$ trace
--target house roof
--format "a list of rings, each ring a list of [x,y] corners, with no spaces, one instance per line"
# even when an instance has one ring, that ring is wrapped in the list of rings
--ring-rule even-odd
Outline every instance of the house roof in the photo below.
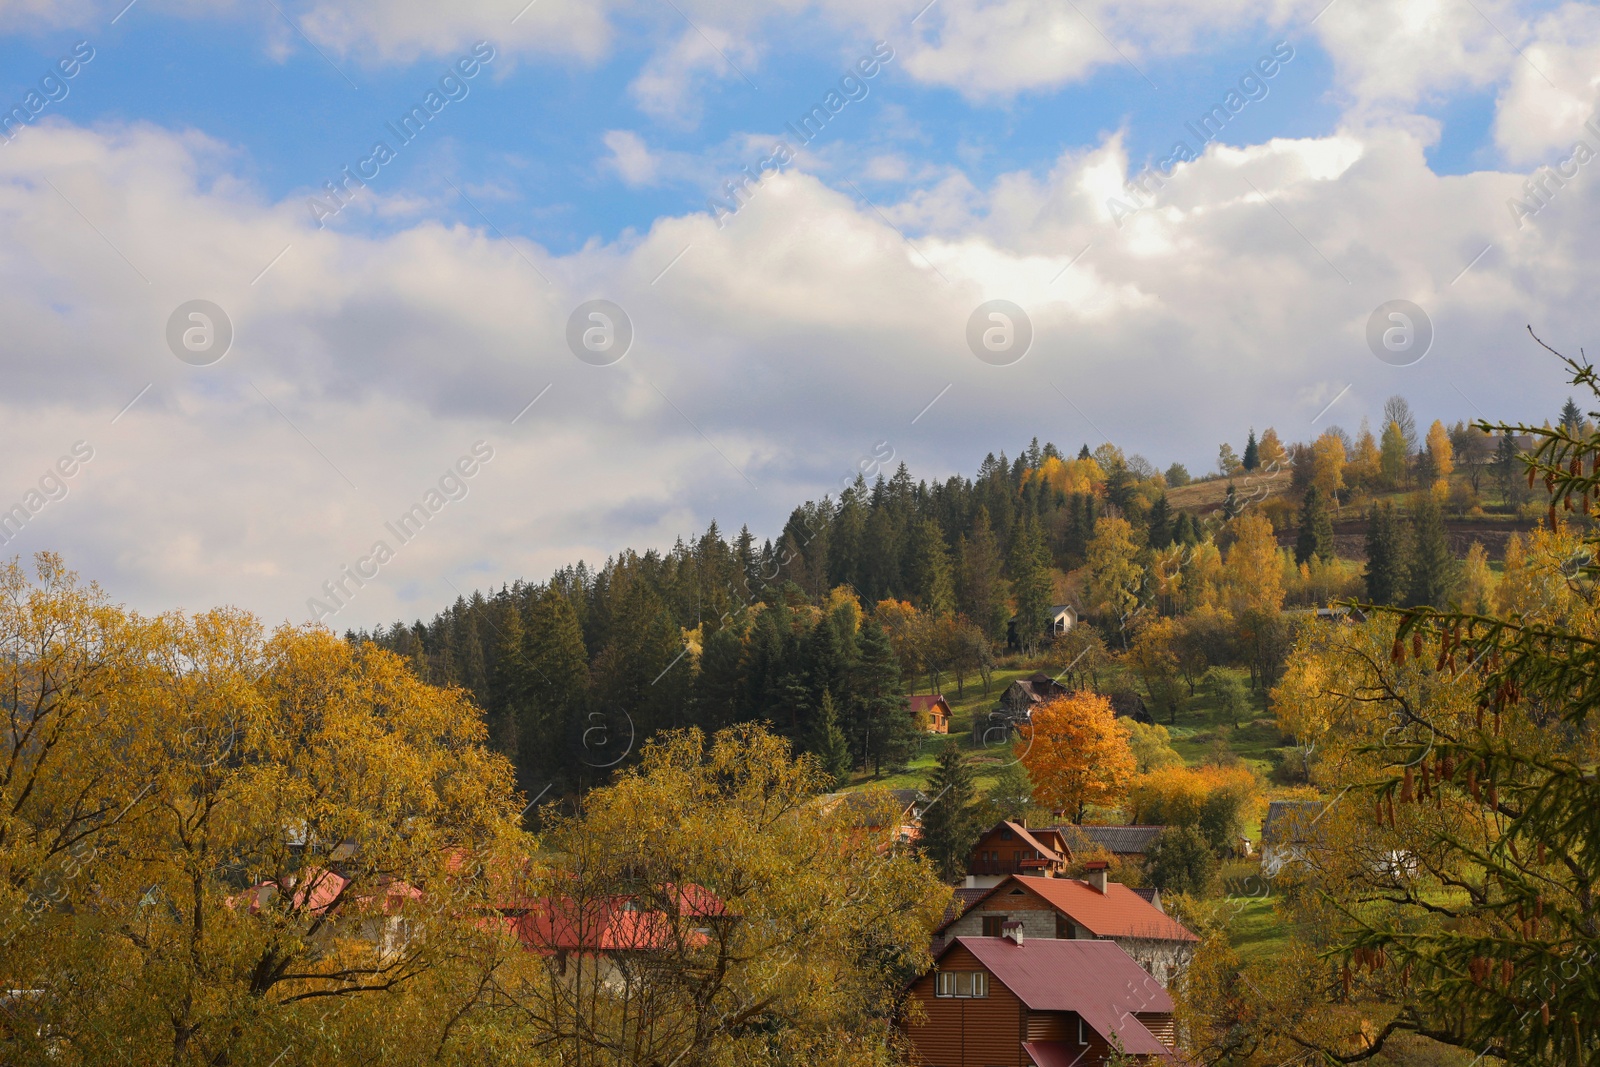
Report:
[[[1146,853],[1154,839],[1166,827],[1160,826],[1068,825],[1054,827],[1074,849],[1087,850],[1102,848],[1114,854],[1122,855]]]
[[[1115,943],[1106,941],[1058,939],[1028,939],[1021,946],[1006,938],[958,937],[945,947],[945,954],[957,943],[972,953],[993,976],[1034,1011],[1073,1011],[1108,1042],[1117,1039],[1126,1053],[1136,1055],[1165,1055],[1171,1052],[1135,1017],[1134,1012],[1172,1012],[1174,1004],[1167,992]]]
[[[621,952],[668,949],[684,939],[691,943],[703,941],[706,936],[694,930],[680,931],[670,915],[662,911],[640,906],[632,897],[617,896],[589,902],[580,907],[571,900],[539,902],[525,914],[507,920],[508,924],[528,949],[539,951]],[[680,919],[689,920],[704,917],[704,900],[716,898],[693,886],[698,893],[680,892],[680,903],[697,910],[680,912]]]
[[[980,839],[986,838],[996,830],[1008,828],[1022,841],[1038,851],[1047,859],[1070,860],[1071,856],[1070,846],[1063,840],[1061,846],[1047,844],[1021,823],[1009,821],[1003,821],[984,833]],[[1052,832],[1056,828],[1046,828]]]
[[[826,794],[821,799],[825,812],[839,809],[857,819],[875,818],[884,814],[884,798],[889,796],[897,807],[897,813],[902,816],[910,812],[912,808],[927,804],[930,798],[919,789],[911,788],[884,789],[871,788],[859,790]]]
[[[942,704],[949,711],[949,704],[942,694],[917,694],[908,697],[911,710],[920,713],[928,711],[932,707]]]
[[[1175,941],[1198,941],[1198,937],[1128,886],[1108,880],[1104,895],[1086,882],[1076,879],[1011,875],[987,891],[983,900],[1008,895],[1015,889],[1032,892],[1099,938],[1133,938]],[[968,912],[979,903],[975,901],[968,905]]]
[[[1288,834],[1291,840],[1304,840],[1310,832],[1311,825],[1319,816],[1324,807],[1323,801],[1314,800],[1275,800],[1270,802],[1262,827],[1262,844],[1264,848],[1274,844],[1280,844],[1279,838]]]

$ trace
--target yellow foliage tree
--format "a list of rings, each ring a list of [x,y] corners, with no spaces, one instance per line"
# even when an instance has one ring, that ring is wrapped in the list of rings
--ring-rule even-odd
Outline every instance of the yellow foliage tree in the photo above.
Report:
[[[1274,428],[1268,427],[1263,433],[1258,442],[1258,454],[1261,467],[1269,471],[1285,469],[1287,465],[1287,452]]]
[[[1094,536],[1087,549],[1088,591],[1091,610],[1106,620],[1123,619],[1138,606],[1143,574],[1138,562],[1138,549],[1134,542],[1130,522],[1120,518],[1105,518],[1096,523]]]
[[[1312,482],[1328,500],[1334,499],[1338,491],[1344,488],[1343,472],[1346,459],[1344,443],[1336,433],[1328,432],[1321,435],[1313,444]]]
[[[1017,743],[1016,752],[1034,786],[1034,797],[1038,803],[1068,813],[1074,823],[1081,823],[1090,805],[1106,807],[1119,804],[1136,769],[1126,729],[1118,720],[1108,698],[1085,690],[1056,699],[1033,709],[1029,734]]]
[[[1235,540],[1229,549],[1223,571],[1223,584],[1225,597],[1232,611],[1237,615],[1252,609],[1271,612],[1280,611],[1284,599],[1283,570],[1280,553],[1270,521],[1258,512],[1250,512],[1238,518],[1234,524]]]

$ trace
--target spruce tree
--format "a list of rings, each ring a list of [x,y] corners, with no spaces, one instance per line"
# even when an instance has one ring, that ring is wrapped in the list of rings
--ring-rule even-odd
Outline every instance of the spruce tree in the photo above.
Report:
[[[1253,429],[1251,427],[1241,462],[1244,469],[1248,471],[1255,471],[1260,464],[1258,443]]]
[[[1429,606],[1445,609],[1458,583],[1459,564],[1451,552],[1441,507],[1431,493],[1425,493],[1415,510],[1414,517],[1415,545],[1412,556],[1408,587],[1407,606]]]
[[[981,822],[984,827],[990,827],[1003,820],[1017,821],[1024,818],[1032,805],[1032,787],[1026,768],[1019,762],[1013,761],[1003,766],[990,787],[983,801]]]
[[[824,690],[817,713],[812,722],[808,746],[809,751],[816,756],[824,769],[831,777],[834,788],[848,780],[852,762],[849,741],[840,726],[837,710],[831,691]]]
[[[1171,508],[1164,493],[1158,497],[1148,513],[1147,539],[1151,548],[1166,549],[1174,540],[1174,534],[1171,525]]]
[[[1009,590],[1003,571],[1003,562],[998,542],[991,524],[987,508],[980,504],[973,519],[971,538],[964,538],[960,547],[959,590],[958,602],[962,610],[984,633],[991,642],[1003,639],[1008,611]]]
[[[1395,605],[1403,600],[1409,588],[1411,541],[1409,532],[1391,504],[1383,503],[1370,511],[1366,541],[1367,563],[1365,577],[1367,599],[1374,604]]]
[[[953,571],[947,546],[939,524],[934,519],[926,519],[916,525],[913,531],[909,565],[909,576],[918,606],[924,613],[936,617],[943,617],[953,613],[955,606]]]
[[[1581,431],[1583,420],[1582,412],[1570,396],[1562,408],[1559,422],[1560,426],[1572,434],[1576,434]]]
[[[966,871],[972,848],[981,832],[974,772],[957,742],[951,739],[942,746],[926,790],[932,801],[922,814],[919,851],[931,861],[941,880],[954,882]]]
[[[1036,523],[1029,519],[1024,522],[1013,543],[1009,563],[1011,582],[1016,600],[1016,638],[1025,651],[1036,649],[1047,623],[1047,616],[1053,593],[1053,585],[1049,571],[1049,559]]]
[[[1307,564],[1314,556],[1325,563],[1333,558],[1333,531],[1330,513],[1325,500],[1317,487],[1313,485],[1307,491],[1300,514],[1299,528],[1295,550],[1295,556],[1297,564]]]
[[[1090,459],[1092,455],[1086,443],[1084,443],[1080,449],[1080,451],[1077,456],[1077,459],[1082,460]]]
[[[852,717],[845,727],[853,750],[860,753],[862,763],[873,767],[875,777],[879,776],[885,764],[896,766],[909,757],[918,733],[901,680],[900,669],[887,633],[875,619],[863,621],[859,639],[860,657],[853,672],[852,685],[853,700]]]

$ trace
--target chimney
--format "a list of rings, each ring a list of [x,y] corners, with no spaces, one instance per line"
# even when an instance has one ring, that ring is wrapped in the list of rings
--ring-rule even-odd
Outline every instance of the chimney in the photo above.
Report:
[[[1106,894],[1107,886],[1107,872],[1109,865],[1106,861],[1091,861],[1085,864],[1086,874],[1086,880],[1090,886],[1102,895]]]
[[[1023,946],[1025,938],[1023,925],[1021,921],[1012,920],[1002,923],[1002,937],[1011,940],[1019,947]]]
[[[965,877],[965,889],[972,889],[976,888],[976,876],[968,873]]]

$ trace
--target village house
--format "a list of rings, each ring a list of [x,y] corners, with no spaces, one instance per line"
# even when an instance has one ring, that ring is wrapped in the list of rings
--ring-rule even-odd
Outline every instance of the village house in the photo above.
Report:
[[[1113,942],[1096,940],[1034,939],[1018,921],[997,937],[959,937],[946,943],[937,954],[935,970],[912,983],[909,996],[921,1009],[921,1019],[905,1026],[917,1062],[926,1067],[1100,1067],[1116,1048],[1142,1062],[1174,1055],[1175,1034],[1172,997]]]
[[[952,709],[942,694],[925,694],[909,696],[910,708],[920,728],[928,733],[949,734]]]
[[[1067,687],[1043,672],[1037,672],[1028,678],[1013,681],[1000,696],[1000,712],[1012,718],[1026,722],[1035,706],[1068,694]]]
[[[1195,935],[1134,889],[1106,878],[1105,863],[1091,863],[1087,879],[1009,876],[970,903],[960,915],[946,920],[937,932],[936,947],[958,937],[999,936],[1009,923],[1019,923],[1032,939],[1111,940],[1164,988],[1187,967],[1199,942]]]
[[[1028,873],[1051,876],[1064,872],[1071,860],[1072,852],[1056,829],[1031,830],[1022,822],[1002,821],[981,836],[974,846],[969,860],[965,889],[982,889],[994,886],[1012,874]]]
[[[1066,824],[1055,827],[1075,853],[1088,853],[1102,851],[1126,862],[1141,863],[1154,840],[1165,827],[1141,825],[1081,825]]]

